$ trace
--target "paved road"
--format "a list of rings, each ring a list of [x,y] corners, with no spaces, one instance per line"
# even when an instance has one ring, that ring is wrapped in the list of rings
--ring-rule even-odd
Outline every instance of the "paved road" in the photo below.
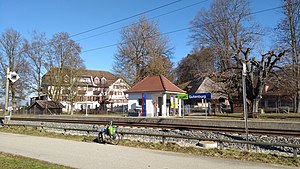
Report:
[[[237,169],[294,169],[291,167],[287,167],[262,164],[251,162],[204,157],[175,153],[151,150],[126,147],[121,146],[105,145],[90,143],[71,141],[67,140],[14,134],[0,132],[0,151],[16,154],[42,160],[64,165],[76,168],[87,169],[103,168],[104,169],[201,169],[225,169],[223,168]]]

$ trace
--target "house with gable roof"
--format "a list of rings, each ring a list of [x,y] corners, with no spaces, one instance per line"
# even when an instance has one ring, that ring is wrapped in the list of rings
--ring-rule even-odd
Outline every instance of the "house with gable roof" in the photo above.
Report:
[[[126,91],[125,90],[125,94],[128,94],[128,111],[137,111],[141,112],[141,116],[152,117],[158,116],[165,117],[176,115],[181,116],[181,102],[175,97],[179,94],[183,94],[186,92],[175,85],[165,77],[162,75],[157,75],[155,76],[149,76],[145,78],[134,86]]]
[[[58,115],[62,114],[62,109],[65,107],[59,102],[44,100],[36,100],[28,109],[30,114],[37,115],[50,115],[55,114],[53,115]]]
[[[74,110],[92,110],[105,109],[109,108],[110,110],[118,107],[122,107],[127,105],[127,98],[124,91],[130,88],[127,82],[121,78],[117,77],[111,73],[107,71],[93,70],[80,70],[80,72],[76,78],[77,82],[76,89],[71,89],[69,85],[67,85],[68,81],[68,74],[64,75],[66,78],[65,84],[60,84],[60,90],[59,100],[65,107],[62,111],[69,111],[71,108],[71,104],[68,100],[68,96],[72,90],[76,94],[73,105]],[[55,89],[58,83],[55,83],[55,79],[59,78],[57,72],[59,68],[53,68],[44,75],[42,79],[42,92],[48,95],[48,100],[52,100],[51,96],[51,92],[56,91]]]
[[[196,112],[200,110],[207,110],[211,108],[215,110],[220,112],[229,111],[230,107],[228,99],[228,97],[224,92],[224,84],[221,82],[216,82],[211,79],[212,78],[206,77],[200,77],[194,79],[188,83],[187,82],[183,88],[187,90],[188,94],[210,93],[211,95],[211,100],[199,99],[188,100],[186,103],[190,105],[194,112]]]

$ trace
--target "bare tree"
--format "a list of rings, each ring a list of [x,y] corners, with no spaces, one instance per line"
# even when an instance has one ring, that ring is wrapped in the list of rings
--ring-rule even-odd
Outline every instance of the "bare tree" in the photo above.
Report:
[[[235,58],[240,64],[245,63],[246,67],[246,95],[248,110],[251,112],[257,112],[259,103],[262,97],[264,87],[270,80],[272,78],[274,84],[274,77],[278,76],[276,72],[282,68],[279,66],[279,62],[285,55],[286,51],[277,52],[273,50],[261,55],[260,57],[250,57],[251,48],[244,50],[240,50],[244,57]],[[218,82],[222,82],[225,86],[220,86],[221,90],[216,92],[222,93],[227,95],[231,106],[231,110],[234,110],[232,105],[234,100],[233,95],[238,95],[242,90],[242,86],[240,85],[241,75],[241,70],[239,67],[238,69],[240,73],[233,75],[237,71],[233,69],[229,69],[233,72],[227,71],[227,73],[215,74],[214,77]],[[240,94],[239,98],[241,99],[242,97]]]
[[[208,46],[212,48],[217,59],[218,67],[219,72],[224,72],[232,67],[237,64],[236,60],[231,58],[235,55],[240,55],[241,47],[249,47],[253,48],[260,32],[258,25],[252,22],[250,13],[249,4],[248,0],[214,0],[211,5],[210,10],[201,9],[200,11],[191,23],[192,26],[191,31],[192,33],[191,38],[191,42],[194,44],[195,48],[199,47]]]
[[[71,39],[68,33],[56,33],[50,41],[51,46],[51,50],[45,61],[45,66],[48,71],[46,75],[43,83],[45,84],[45,91],[52,100],[58,101],[62,101],[62,100],[74,103],[76,94],[78,90],[78,79],[77,79],[80,75],[81,70],[85,67],[82,60],[80,56],[81,48],[76,42]]]
[[[170,58],[162,56],[157,56],[153,58],[152,57],[147,66],[147,74],[150,75],[157,75],[161,74],[168,78],[169,80],[173,80],[172,72],[171,72],[173,67],[173,63],[171,62]]]
[[[83,61],[81,58],[82,57],[75,57],[67,63],[70,65],[72,65],[70,69],[66,72],[68,79],[67,87],[69,92],[68,93],[66,98],[65,101],[71,105],[71,109],[70,111],[71,115],[73,115],[74,107],[75,106],[74,103],[79,100],[77,100],[78,95],[79,91],[78,87],[83,84],[80,83],[80,78],[82,75],[85,68],[85,64],[84,66]]]
[[[279,23],[277,28],[278,32],[279,44],[283,47],[289,49],[288,55],[290,56],[288,62],[292,69],[291,74],[287,75],[290,77],[289,80],[290,87],[295,91],[291,94],[294,96],[295,104],[295,111],[300,114],[300,58],[299,54],[300,46],[300,1],[298,0],[286,0],[284,1],[283,2],[284,6],[282,12],[284,16],[284,17],[280,23]]]
[[[253,112],[257,112],[258,110],[258,104],[262,97],[264,87],[269,78],[271,73],[275,73],[274,70],[275,68],[279,68],[278,65],[279,61],[285,56],[286,51],[278,52],[272,51],[270,51],[266,53],[261,55],[261,58],[262,59],[258,60],[254,57],[248,60],[240,60],[240,62],[247,62],[246,67],[247,74],[246,78],[247,100],[249,101],[250,107],[250,111]],[[242,51],[247,59],[250,53],[250,49],[245,50],[247,51]]]
[[[191,30],[192,34],[191,38],[191,42],[194,43],[195,48],[205,46],[211,48],[215,57],[215,62],[217,66],[218,74],[214,74],[217,78],[216,81],[225,83],[225,87],[223,92],[227,94],[231,104],[233,96],[237,91],[237,89],[241,89],[241,82],[236,80],[241,79],[241,66],[242,68],[241,59],[248,60],[250,50],[246,53],[242,52],[254,47],[259,40],[259,35],[261,35],[261,31],[258,25],[253,22],[251,18],[248,0],[214,0],[209,10],[202,9],[197,15],[191,23],[192,27]]]
[[[169,76],[171,65],[170,57],[172,53],[172,48],[169,47],[169,40],[160,33],[157,26],[157,22],[149,22],[145,17],[141,17],[138,23],[135,23],[130,26],[123,29],[121,33],[121,42],[118,47],[118,51],[115,57],[115,62],[113,68],[115,74],[126,79],[129,83],[133,84],[139,81],[148,75],[153,74],[162,74],[166,76]],[[161,67],[157,70],[156,66]]]
[[[0,63],[1,69],[0,73],[2,81],[2,85],[2,89],[5,89],[4,84],[5,86],[6,76],[6,71],[8,67],[11,72],[15,71],[14,72],[18,73],[21,78],[17,82],[13,83],[10,83],[9,88],[10,94],[11,92],[12,106],[14,110],[16,107],[17,101],[21,101],[21,100],[25,99],[26,96],[28,92],[27,87],[29,86],[28,83],[27,75],[29,70],[29,66],[24,56],[25,50],[26,49],[25,45],[25,41],[22,37],[20,33],[13,29],[8,29],[3,33],[2,34],[0,40]],[[3,90],[2,91],[2,94],[4,94]]]
[[[216,60],[215,62],[215,57],[212,52],[211,48],[206,48],[204,47],[199,50],[195,50],[192,54],[189,54],[185,57],[180,60],[177,66],[176,71],[177,84],[180,84],[188,82],[200,76],[214,74],[212,73],[216,72],[215,68]]]
[[[237,79],[241,79],[241,74],[242,62],[247,62],[247,98],[251,112],[257,112],[258,108],[258,104],[261,98],[263,88],[269,77],[269,75],[277,65],[279,60],[285,55],[285,51],[279,52],[271,51],[258,57],[251,57],[250,53],[253,49],[258,41],[262,31],[260,30],[259,26],[251,21],[251,18],[248,0],[214,0],[209,11],[204,10],[200,11],[196,17],[192,22],[192,27],[191,31],[193,32],[192,39],[196,46],[210,46],[219,60],[219,72],[218,77],[222,77],[219,80],[225,83],[225,91],[228,95],[229,100],[237,89],[241,89],[241,85],[237,86],[236,84],[241,84]],[[261,58],[258,61],[257,58]]]
[[[32,35],[32,37],[31,42],[27,42],[27,47],[26,56],[28,57],[28,61],[30,66],[29,74],[30,80],[30,86],[32,91],[36,92],[38,97],[41,95],[41,89],[42,75],[45,73],[44,60],[49,53],[49,48],[48,44],[47,39],[44,33],[39,33],[35,31],[34,31]]]

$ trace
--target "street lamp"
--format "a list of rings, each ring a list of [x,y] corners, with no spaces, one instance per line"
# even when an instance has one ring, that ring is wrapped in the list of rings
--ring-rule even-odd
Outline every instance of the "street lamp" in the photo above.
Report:
[[[88,96],[88,82],[86,85],[86,104],[85,108],[86,110],[86,114],[84,115],[88,116],[87,104]]]
[[[242,62],[243,67],[242,74],[242,78],[243,94],[243,102],[244,112],[245,128],[246,132],[245,130],[246,134],[246,140],[248,143],[248,118],[247,114],[246,101],[246,84],[245,79],[247,74],[246,73],[246,62]],[[247,149],[249,148],[247,143]]]

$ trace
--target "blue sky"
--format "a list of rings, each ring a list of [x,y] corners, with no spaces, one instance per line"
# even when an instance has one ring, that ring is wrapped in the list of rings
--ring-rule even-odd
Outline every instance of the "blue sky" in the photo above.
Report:
[[[12,28],[21,33],[23,37],[30,39],[30,34],[35,30],[39,32],[45,32],[49,39],[54,34],[60,32],[67,32],[72,35],[111,23],[134,15],[175,1],[176,0],[106,0],[108,1],[100,0],[0,0],[0,33],[3,33],[5,29]],[[113,57],[117,51],[115,46],[104,48],[101,47],[117,44],[120,40],[120,30],[104,33],[116,29],[126,26],[138,20],[138,16],[130,19],[95,30],[87,33],[72,37],[76,41],[83,47],[81,56],[86,64],[87,69],[112,71]],[[196,15],[201,8],[207,8],[212,0],[183,0],[174,4],[145,14],[149,19],[196,3],[200,4],[166,15],[157,18],[159,22],[159,30],[164,33],[190,27],[189,23]],[[193,47],[188,44],[190,33],[188,30],[168,34],[172,44],[175,48],[172,61],[176,63],[190,52]],[[263,27],[274,28],[281,17],[278,9],[254,15],[254,19],[258,21]],[[252,12],[273,8],[281,5],[281,0],[250,0]],[[91,38],[80,40],[93,35],[99,35]],[[98,50],[89,51],[89,49],[102,48]]]

